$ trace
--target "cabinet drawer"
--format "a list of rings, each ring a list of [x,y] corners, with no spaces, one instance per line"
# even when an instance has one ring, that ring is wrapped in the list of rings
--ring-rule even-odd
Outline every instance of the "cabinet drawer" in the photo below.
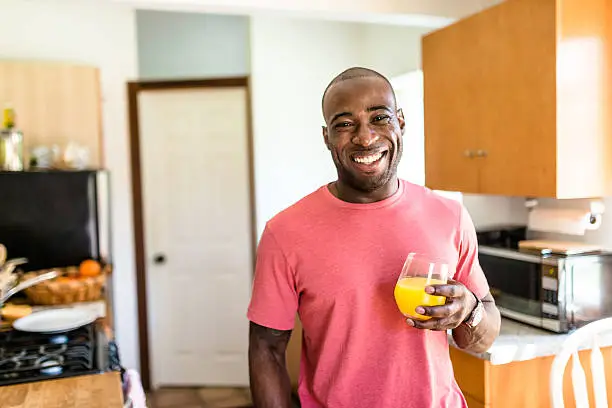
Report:
[[[459,350],[450,346],[450,355],[456,380],[460,388],[466,397],[469,397],[472,404],[468,407],[472,408],[472,405],[477,407],[481,406],[484,407],[488,401],[487,385],[486,383],[488,367],[489,363],[485,360],[475,357],[465,352]],[[481,405],[473,405],[480,403]]]
[[[469,408],[489,408],[490,406],[491,405],[486,405],[482,402],[478,401],[470,396],[466,394],[464,394],[468,407]]]

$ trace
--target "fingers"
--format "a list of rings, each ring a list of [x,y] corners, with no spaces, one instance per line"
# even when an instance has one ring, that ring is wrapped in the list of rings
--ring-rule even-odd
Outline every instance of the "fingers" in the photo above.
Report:
[[[472,296],[465,286],[458,282],[450,280],[447,284],[426,286],[425,292],[431,295],[447,297],[446,304],[438,306],[420,306],[415,309],[418,314],[431,317],[427,320],[407,319],[407,322],[410,326],[421,329],[435,330],[439,331],[453,329],[460,325],[462,321],[463,309],[468,308],[466,300],[468,295]]]
[[[466,288],[461,284],[453,281],[449,281],[449,283],[441,285],[430,285],[425,288],[425,292],[429,294],[439,296],[443,296],[449,298],[456,298],[465,295]]]
[[[416,308],[415,312],[421,315],[435,317],[440,318],[444,318],[452,316],[460,311],[460,304],[453,302],[451,302],[444,305],[438,306],[420,306]]]
[[[424,329],[436,331],[443,331],[455,328],[457,325],[449,318],[444,318],[440,319],[436,318],[431,318],[433,319],[423,321],[411,319],[407,319],[407,323],[411,326],[420,329]]]
[[[437,306],[420,306],[415,309],[415,312],[421,315],[431,317],[427,320],[407,319],[407,323],[415,328],[432,330],[437,331],[452,329],[456,328],[460,323],[459,317],[461,314],[461,302],[449,299],[445,305]]]

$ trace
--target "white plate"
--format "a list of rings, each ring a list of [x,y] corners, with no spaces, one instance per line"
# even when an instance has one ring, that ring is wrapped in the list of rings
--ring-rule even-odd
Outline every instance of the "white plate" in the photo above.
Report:
[[[21,331],[44,333],[57,333],[69,331],[83,326],[87,324],[91,323],[97,319],[97,315],[88,310],[78,309],[53,309],[33,313],[25,317],[16,320],[13,324],[14,328]]]

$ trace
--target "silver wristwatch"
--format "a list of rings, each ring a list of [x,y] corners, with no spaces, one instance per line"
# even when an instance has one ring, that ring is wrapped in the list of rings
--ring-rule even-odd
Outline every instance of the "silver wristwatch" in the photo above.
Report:
[[[481,321],[483,317],[484,307],[480,299],[479,299],[475,296],[477,303],[470,315],[464,323],[469,327],[472,328],[476,327]]]

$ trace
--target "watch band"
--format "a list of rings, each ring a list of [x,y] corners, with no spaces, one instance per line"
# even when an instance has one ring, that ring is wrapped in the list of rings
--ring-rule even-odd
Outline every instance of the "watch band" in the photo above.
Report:
[[[481,300],[479,299],[474,295],[476,299],[476,305],[469,316],[464,323],[465,324],[469,327],[472,328],[476,327],[480,322],[482,320],[484,307]]]

